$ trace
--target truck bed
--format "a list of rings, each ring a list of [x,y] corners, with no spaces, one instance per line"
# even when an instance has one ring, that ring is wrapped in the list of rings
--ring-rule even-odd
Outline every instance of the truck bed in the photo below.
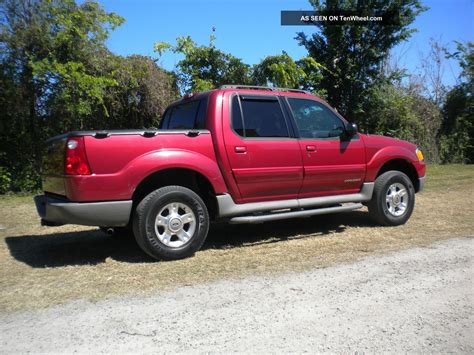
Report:
[[[45,193],[73,201],[83,202],[90,201],[123,200],[130,199],[136,186],[143,179],[159,167],[165,167],[167,158],[170,154],[176,155],[182,152],[181,164],[183,168],[191,164],[187,160],[187,151],[202,155],[205,160],[216,161],[210,132],[206,130],[113,130],[109,131],[75,131],[49,139],[47,152],[44,158],[43,185]],[[83,137],[88,161],[93,175],[76,175],[72,176],[64,174],[64,157],[67,139],[73,137]],[[135,164],[139,159],[141,164]]]

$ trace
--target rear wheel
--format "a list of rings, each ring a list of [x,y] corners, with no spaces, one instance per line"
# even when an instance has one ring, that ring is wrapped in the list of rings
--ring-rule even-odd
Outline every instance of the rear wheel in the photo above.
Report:
[[[401,225],[407,222],[413,212],[415,201],[415,191],[412,183],[408,176],[399,171],[389,171],[376,178],[372,199],[368,204],[369,213],[373,220],[382,225],[391,226]]]
[[[209,225],[209,216],[206,206],[200,197],[192,190],[179,186],[167,186],[154,191],[145,197],[138,205],[135,211],[133,223],[133,231],[138,244],[145,252],[156,259],[167,260],[179,259],[191,256],[202,246],[208,233]]]

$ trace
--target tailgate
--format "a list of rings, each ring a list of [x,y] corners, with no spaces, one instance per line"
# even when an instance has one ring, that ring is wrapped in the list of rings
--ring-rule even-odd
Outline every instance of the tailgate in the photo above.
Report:
[[[59,195],[66,195],[64,183],[64,159],[67,137],[59,137],[57,138],[53,138],[47,141],[47,147],[45,155],[43,156],[42,179],[43,191]]]

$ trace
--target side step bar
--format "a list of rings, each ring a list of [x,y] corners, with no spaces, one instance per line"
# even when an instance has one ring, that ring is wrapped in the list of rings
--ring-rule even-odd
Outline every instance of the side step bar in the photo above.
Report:
[[[219,212],[219,216],[220,218],[241,216],[257,212],[266,212],[274,210],[323,207],[337,204],[348,203],[357,203],[371,200],[374,187],[373,181],[368,183],[364,183],[360,192],[351,194],[325,196],[309,198],[273,201],[257,202],[241,204],[236,204],[230,195],[226,193],[217,197]]]
[[[258,216],[249,216],[235,217],[230,219],[230,224],[237,224],[258,223],[277,220],[293,218],[306,217],[317,215],[333,213],[340,212],[345,212],[354,210],[364,207],[361,203],[350,204],[350,205],[330,207],[299,211],[295,211],[276,213]]]

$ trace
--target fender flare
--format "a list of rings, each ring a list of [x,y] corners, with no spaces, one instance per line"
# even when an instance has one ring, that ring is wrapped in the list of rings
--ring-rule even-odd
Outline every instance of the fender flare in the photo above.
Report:
[[[378,150],[367,164],[366,181],[375,181],[378,173],[383,166],[389,161],[397,159],[404,160],[410,164],[414,166],[414,163],[419,162],[415,152],[408,149],[404,147],[396,146],[389,146]]]
[[[216,162],[210,158],[202,154],[191,151],[178,149],[163,149],[161,150],[153,151],[145,154],[135,159],[128,164],[125,169],[129,184],[131,195],[141,182],[154,173],[168,169],[175,169],[180,168],[194,171],[206,177],[212,186],[216,194],[228,192],[220,170]]]

